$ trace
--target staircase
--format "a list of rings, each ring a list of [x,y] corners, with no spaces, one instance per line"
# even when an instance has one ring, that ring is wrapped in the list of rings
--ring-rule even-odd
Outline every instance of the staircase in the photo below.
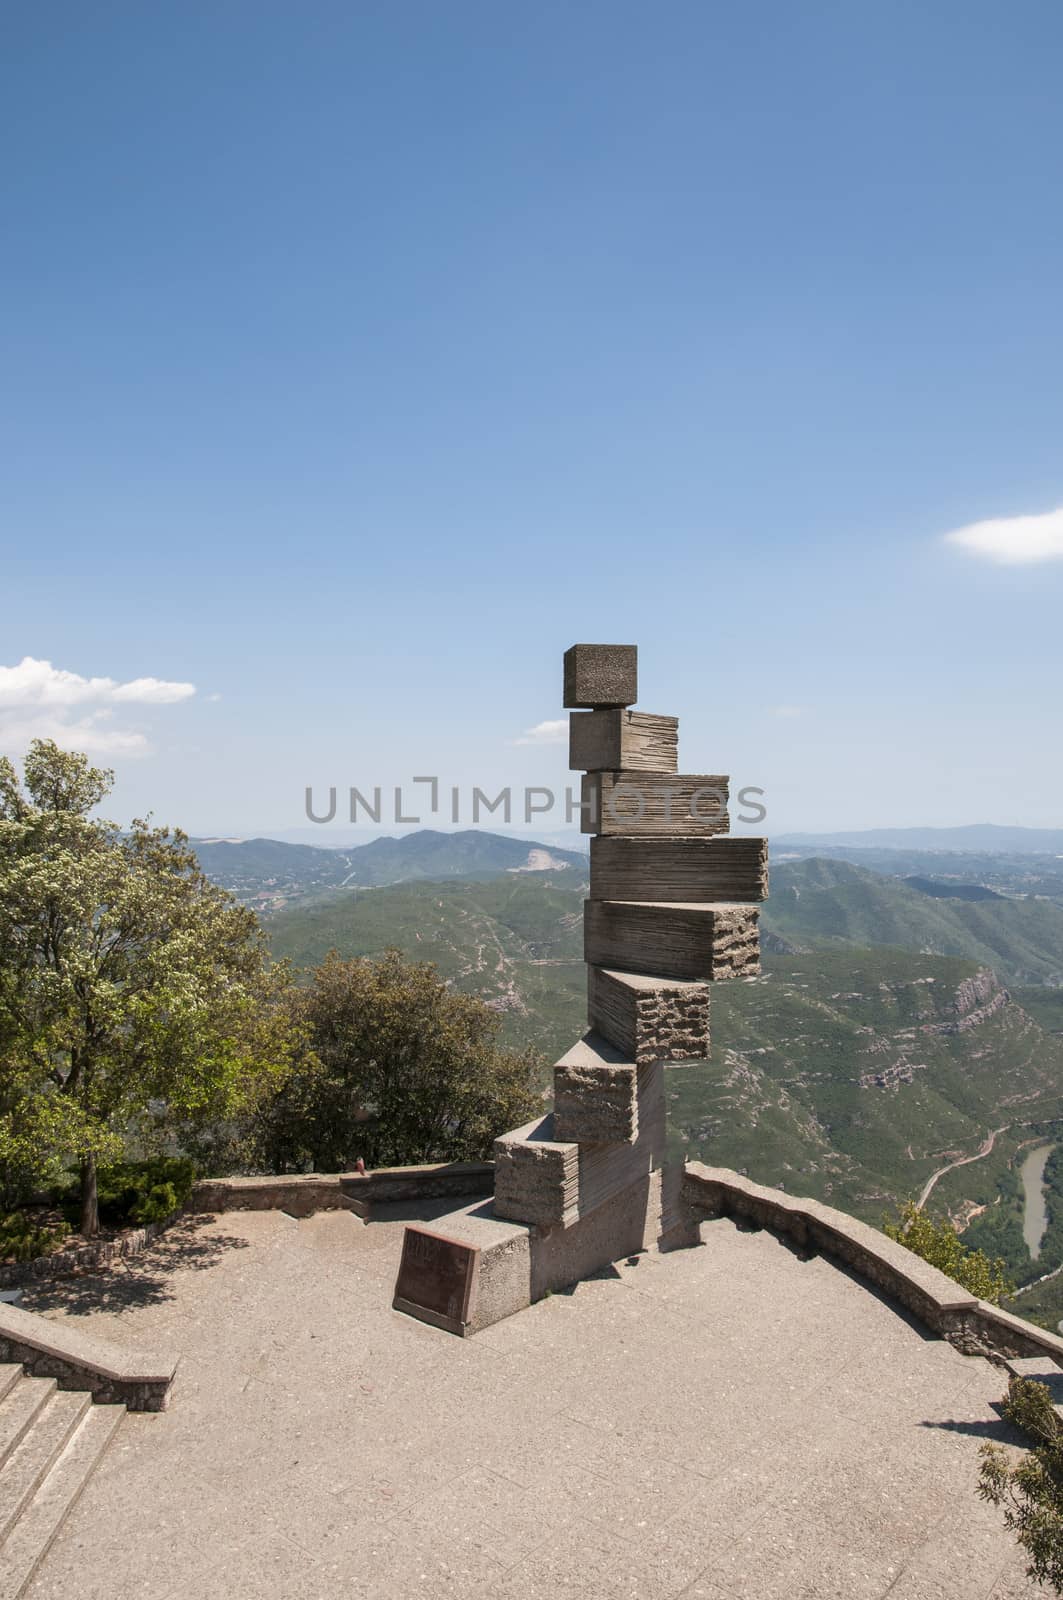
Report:
[[[60,1391],[54,1379],[27,1376],[19,1364],[0,1364],[0,1600],[16,1600],[25,1593],[36,1571],[111,1440],[125,1412],[124,1404],[93,1404],[89,1393]]]

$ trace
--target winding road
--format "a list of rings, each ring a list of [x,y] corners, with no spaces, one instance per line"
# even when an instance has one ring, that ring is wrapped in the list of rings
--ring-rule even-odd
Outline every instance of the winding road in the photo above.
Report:
[[[917,1201],[918,1208],[923,1208],[938,1180],[948,1172],[956,1168],[979,1160],[991,1153],[996,1137],[1012,1126],[1012,1124],[1006,1124],[991,1132],[979,1150],[975,1154],[963,1157],[944,1166],[933,1173],[925,1185]]]

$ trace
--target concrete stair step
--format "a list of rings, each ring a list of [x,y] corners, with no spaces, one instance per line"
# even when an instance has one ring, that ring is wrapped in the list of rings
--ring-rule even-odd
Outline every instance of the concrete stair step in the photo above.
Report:
[[[34,1378],[20,1374],[19,1380],[14,1384],[0,1404],[0,1468],[4,1465],[40,1412],[58,1388],[54,1379]]]
[[[0,1546],[8,1536],[25,1506],[34,1494],[92,1404],[91,1395],[83,1392],[60,1392],[53,1394],[0,1470]]]
[[[125,1414],[123,1405],[91,1405],[76,1428],[0,1549],[0,1600],[17,1600],[24,1594],[41,1562],[80,1496]]]
[[[23,1376],[23,1367],[17,1363],[0,1363],[0,1400],[2,1400],[13,1386]]]

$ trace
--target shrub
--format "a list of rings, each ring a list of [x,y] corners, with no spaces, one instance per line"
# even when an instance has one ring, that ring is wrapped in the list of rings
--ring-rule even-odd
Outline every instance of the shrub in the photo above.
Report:
[[[1000,1444],[983,1445],[979,1492],[982,1498],[1004,1510],[1005,1527],[1012,1531],[1029,1558],[1027,1575],[1063,1593],[1063,1429],[1056,1415],[1048,1387],[1035,1381],[1012,1377],[1003,1414],[1029,1437],[1034,1449],[1017,1463]]]
[[[117,1229],[132,1225],[141,1226],[164,1220],[180,1208],[187,1200],[196,1176],[194,1164],[186,1158],[162,1157],[139,1161],[121,1162],[99,1168],[98,1176],[98,1196],[100,1219],[104,1226]],[[79,1214],[79,1199],[70,1193],[62,1207],[69,1220],[76,1221]]]
[[[1005,1277],[1006,1264],[1002,1258],[992,1260],[981,1251],[964,1246],[948,1221],[936,1222],[910,1199],[895,1218],[884,1217],[883,1228],[888,1237],[902,1244],[982,1300],[998,1306],[1002,1297],[1014,1292],[1014,1288]]]
[[[301,1058],[282,1088],[250,1124],[248,1146],[251,1162],[274,1172],[298,1170],[343,1171],[362,1156],[370,1166],[479,1158],[490,1153],[495,1136],[528,1120],[542,1104],[536,1092],[542,1064],[534,1052],[516,1052],[499,1046],[500,1017],[479,998],[447,987],[432,965],[407,962],[394,950],[377,959],[341,960],[334,952],[313,972],[310,984],[290,993],[291,1034],[306,1041]]]
[[[0,1217],[0,1260],[9,1259],[19,1263],[29,1261],[49,1253],[60,1245],[71,1231],[67,1221],[44,1223],[35,1220],[31,1213],[16,1211]]]

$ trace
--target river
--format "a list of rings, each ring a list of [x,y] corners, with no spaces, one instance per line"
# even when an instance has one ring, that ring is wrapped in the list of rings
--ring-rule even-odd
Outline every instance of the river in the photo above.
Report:
[[[1047,1223],[1047,1216],[1044,1186],[1044,1172],[1047,1161],[1054,1147],[1051,1143],[1033,1148],[1023,1160],[1020,1171],[1025,1197],[1023,1225],[1024,1238],[1032,1258],[1036,1260]]]

